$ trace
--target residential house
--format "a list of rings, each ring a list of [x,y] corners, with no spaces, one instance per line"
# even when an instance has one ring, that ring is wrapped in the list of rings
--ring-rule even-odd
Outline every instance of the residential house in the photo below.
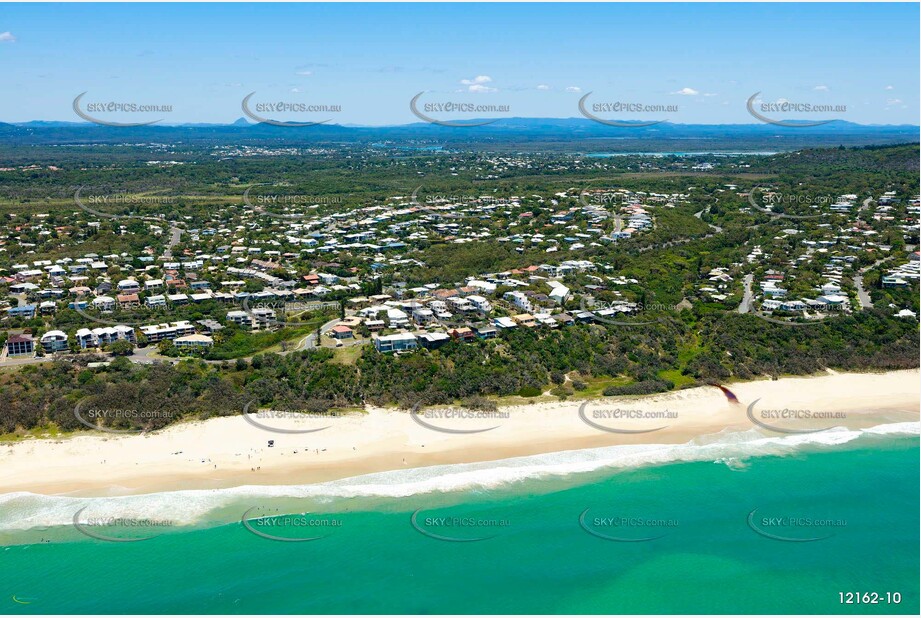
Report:
[[[113,297],[102,295],[93,299],[91,303],[94,309],[103,312],[110,312],[114,310],[116,301]]]
[[[124,309],[138,307],[140,303],[139,298],[137,293],[133,293],[129,294],[121,294],[117,295],[117,300],[120,307]]]
[[[163,295],[153,295],[146,298],[145,303],[148,307],[153,308],[160,308],[166,306],[166,297]]]
[[[32,304],[27,304],[7,309],[8,316],[13,317],[18,317],[28,319],[35,317],[36,311],[36,306]]]
[[[208,348],[213,346],[214,341],[212,337],[201,334],[194,334],[175,338],[173,342],[176,347],[183,350],[199,350]]]
[[[431,333],[423,333],[417,336],[417,340],[422,347],[428,349],[437,349],[452,339],[448,334],[440,332],[433,332]]]
[[[121,281],[117,284],[118,292],[122,294],[136,294],[140,291],[140,287],[139,283],[135,280],[131,279],[126,279]]]
[[[508,291],[502,297],[519,308],[529,312],[533,310],[533,306],[528,296],[519,291]]]
[[[516,323],[522,326],[529,327],[533,327],[537,325],[537,321],[533,315],[526,313],[515,315],[511,317]]]
[[[497,337],[497,332],[496,328],[492,327],[485,326],[481,326],[474,329],[477,335],[481,339],[491,339]]]
[[[56,352],[69,350],[67,334],[59,330],[51,330],[42,335],[40,339],[41,344],[46,353],[51,354]]]
[[[472,304],[476,311],[485,314],[489,314],[492,310],[491,304],[487,298],[479,295],[470,295],[465,299]]]
[[[75,338],[78,344],[81,349],[94,348],[99,346],[98,340],[92,331],[86,328],[81,328],[76,333]]]
[[[377,336],[373,338],[374,345],[377,351],[383,353],[395,352],[411,350],[417,348],[417,338],[411,333],[398,333],[393,335]]]
[[[456,328],[449,331],[451,338],[463,342],[471,342],[475,340],[476,336],[472,329],[468,327],[459,327],[461,328]]]
[[[187,321],[180,321],[176,322],[141,326],[141,330],[149,342],[154,343],[164,340],[173,340],[179,337],[189,335],[195,332],[193,325]]]
[[[340,324],[333,327],[330,332],[330,336],[335,339],[340,340],[346,339],[350,339],[354,337],[354,333],[351,327]]]
[[[29,334],[10,335],[6,342],[7,356],[11,357],[26,356],[30,356],[34,354],[35,345],[33,337]]]

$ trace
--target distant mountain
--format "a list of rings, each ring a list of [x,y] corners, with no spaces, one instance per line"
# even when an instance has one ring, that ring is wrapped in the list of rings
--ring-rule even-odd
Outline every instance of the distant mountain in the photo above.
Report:
[[[28,127],[41,127],[45,128],[50,127],[76,127],[88,125],[90,123],[83,122],[61,121],[52,121],[35,120],[22,123],[10,123],[17,126]]]
[[[231,124],[152,125],[141,127],[112,127],[86,123],[52,121],[0,124],[0,143],[20,144],[110,142],[181,141],[185,143],[308,146],[331,144],[371,145],[384,143],[395,146],[421,142],[453,148],[560,150],[586,152],[757,150],[785,151],[809,147],[873,145],[918,142],[920,128],[914,125],[864,125],[838,120],[814,127],[787,127],[761,123],[706,125],[664,123],[638,127],[613,127],[584,118],[504,118],[483,126],[455,127],[420,122],[404,125],[371,127],[367,126],[324,124],[305,127],[287,127],[253,123],[240,117]]]

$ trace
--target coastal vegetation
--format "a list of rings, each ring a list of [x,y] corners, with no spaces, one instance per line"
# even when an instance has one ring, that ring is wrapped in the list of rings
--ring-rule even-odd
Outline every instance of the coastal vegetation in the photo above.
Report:
[[[176,364],[135,365],[122,356],[101,367],[89,368],[88,363],[104,359],[86,355],[70,361],[57,360],[0,374],[0,394],[9,404],[0,419],[0,434],[51,426],[66,431],[86,429],[74,416],[74,407],[81,402],[99,412],[97,422],[113,428],[154,430],[181,419],[197,419],[240,414],[249,401],[279,409],[326,411],[369,404],[407,407],[540,394],[556,388],[568,377],[572,391],[556,390],[554,397],[639,395],[716,382],[821,372],[826,369],[858,371],[889,370],[917,367],[919,351],[916,323],[887,320],[883,312],[871,311],[797,328],[773,324],[748,315],[699,315],[689,310],[650,326],[581,325],[554,331],[520,329],[503,333],[497,339],[471,343],[452,342],[435,351],[421,350],[390,356],[365,346],[353,365],[334,362],[337,351],[323,348],[280,354],[271,353],[215,364],[189,359]],[[158,411],[154,414],[124,415],[123,410]],[[677,380],[666,379],[671,371]]]

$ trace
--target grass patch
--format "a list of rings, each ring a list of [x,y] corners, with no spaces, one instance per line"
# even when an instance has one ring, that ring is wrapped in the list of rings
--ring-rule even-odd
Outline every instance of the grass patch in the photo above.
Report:
[[[623,386],[629,384],[633,381],[630,377],[620,376],[618,377],[591,377],[573,378],[579,379],[586,384],[587,388],[581,391],[576,391],[573,398],[584,399],[594,399],[603,397],[603,393],[604,389],[610,386]]]
[[[343,365],[354,365],[362,353],[362,345],[353,345],[339,348],[333,348],[333,357],[331,361],[333,363]]]
[[[0,434],[0,443],[15,443],[30,439],[61,439],[68,438],[80,432],[66,432],[61,430],[57,425],[52,423],[41,427],[37,427],[26,431],[18,431],[2,434]]]
[[[689,376],[683,375],[680,370],[675,369],[671,370],[662,370],[657,374],[660,379],[671,381],[675,386],[675,388],[680,388],[685,385],[694,383],[695,379]]]
[[[276,331],[251,332],[242,330],[236,331],[232,336],[222,339],[220,336],[205,358],[209,360],[231,360],[251,356],[258,353],[282,352],[286,346],[288,350],[293,349],[303,337],[316,331],[317,327],[329,320],[329,316],[317,316],[296,327],[289,327]]]

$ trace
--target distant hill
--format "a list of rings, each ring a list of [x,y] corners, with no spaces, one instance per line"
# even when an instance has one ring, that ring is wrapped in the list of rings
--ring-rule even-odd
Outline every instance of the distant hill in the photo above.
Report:
[[[762,123],[745,124],[699,125],[665,123],[643,127],[613,127],[582,118],[507,118],[479,127],[449,127],[421,122],[403,125],[375,127],[326,124],[306,127],[284,127],[251,123],[241,118],[230,124],[153,125],[142,127],[111,127],[78,122],[40,121],[0,125],[0,142],[19,144],[143,142],[147,141],[168,142],[178,140],[188,143],[313,146],[327,144],[382,144],[393,145],[425,143],[460,148],[504,149],[513,148],[563,150],[585,152],[757,150],[785,151],[809,147],[875,145],[919,142],[919,127],[912,125],[864,125],[843,121],[834,121],[818,127],[784,127]]]

